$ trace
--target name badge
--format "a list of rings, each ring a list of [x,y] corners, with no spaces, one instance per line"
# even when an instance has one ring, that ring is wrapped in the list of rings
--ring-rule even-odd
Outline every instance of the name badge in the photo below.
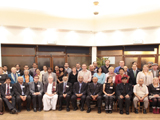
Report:
[[[37,87],[40,87],[40,85],[37,85]]]
[[[0,78],[2,77],[1,75]]]
[[[67,88],[70,86],[66,85]]]
[[[53,86],[53,88],[56,88],[56,86]]]
[[[110,87],[110,89],[113,89],[113,87]]]
[[[25,86],[22,86],[22,88],[25,88]]]
[[[8,87],[11,89],[12,89],[12,87]]]
[[[156,90],[160,90],[160,88],[156,88]]]

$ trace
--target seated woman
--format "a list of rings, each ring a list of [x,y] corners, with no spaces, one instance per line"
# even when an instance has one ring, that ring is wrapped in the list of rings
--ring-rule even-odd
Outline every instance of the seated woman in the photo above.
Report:
[[[104,84],[105,83],[106,75],[105,73],[102,73],[102,68],[100,67],[101,68],[97,68],[97,73],[94,73],[93,77],[97,77],[98,79],[98,81],[97,82],[101,84]]]
[[[159,80],[156,76],[154,79],[153,77],[153,83],[148,86],[149,92],[149,99],[152,100],[152,105],[154,115],[155,114],[159,114],[160,106],[160,87]]]
[[[105,84],[107,81],[108,76],[112,76],[113,80],[113,83],[115,83],[115,78],[117,74],[115,73],[114,72],[114,67],[109,67],[108,71],[110,72],[106,73],[106,77]]]
[[[122,68],[119,69],[119,73],[120,74],[116,75],[115,82],[116,87],[118,85],[116,84],[122,83],[121,78],[123,77],[127,77],[128,79],[127,84],[129,81],[129,76],[124,74],[124,69]]]
[[[42,76],[43,76],[40,70],[41,69],[36,69],[36,74],[35,75],[39,77],[39,81],[42,82]]]
[[[33,77],[29,74],[29,70],[25,70],[24,73],[23,77],[22,75],[23,79],[23,82],[27,83],[32,82],[33,82]]]
[[[112,76],[108,76],[110,77],[107,77],[107,81],[104,85],[103,83],[103,90],[105,101],[105,107],[106,113],[112,113],[113,105],[113,101],[115,98],[115,83],[114,85]]]

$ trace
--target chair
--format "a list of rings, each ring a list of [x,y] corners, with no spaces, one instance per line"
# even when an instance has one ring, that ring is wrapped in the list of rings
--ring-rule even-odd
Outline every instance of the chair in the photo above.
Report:
[[[143,103],[143,100],[139,100],[137,104],[138,106],[137,105],[138,109],[139,112],[141,108],[142,110],[142,114],[143,112],[143,106],[140,106],[140,103]],[[147,109],[148,113],[149,111],[149,106]]]

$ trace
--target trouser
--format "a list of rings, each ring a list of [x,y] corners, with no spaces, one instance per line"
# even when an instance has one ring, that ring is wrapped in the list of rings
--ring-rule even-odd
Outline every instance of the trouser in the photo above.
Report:
[[[96,98],[98,107],[100,108],[102,104],[102,98],[103,97],[99,96]],[[91,96],[87,96],[86,101],[86,105],[87,103],[88,108],[90,108],[90,101],[93,100]]]
[[[20,96],[16,96],[16,102],[18,106],[18,110],[21,110],[21,104],[22,100],[21,100]],[[26,108],[29,109],[30,108],[31,98],[32,97],[28,96],[26,98],[26,104],[27,102]]]
[[[149,102],[148,97],[146,97],[143,99],[144,105],[144,109],[147,109],[148,108],[148,104]],[[137,97],[134,97],[133,101],[135,109],[136,108],[137,110],[137,104],[139,100]]]
[[[12,103],[11,104],[7,98],[3,98],[3,99],[7,106],[9,110],[11,110],[15,108],[15,97],[13,95],[11,99]]]
[[[115,97],[116,96],[108,96],[106,95],[104,96],[105,100],[105,110],[112,110],[113,108],[113,101]]]
[[[2,112],[2,98],[0,98],[0,112]]]
[[[76,108],[77,106],[77,96],[76,95],[72,95],[71,99],[73,108]],[[83,95],[79,98],[81,98],[81,106],[83,109],[85,101],[86,97],[86,95]]]
[[[45,94],[43,97],[43,110],[46,111],[51,110],[49,109],[56,110],[56,106],[58,97],[58,95],[56,94],[52,96],[49,96]]]
[[[37,99],[38,101],[38,107],[41,108],[42,106],[42,95],[32,95],[32,98],[33,108],[36,108],[37,104]]]
[[[153,98],[151,99],[152,101],[152,107],[155,108],[156,107],[160,109],[160,98]]]
[[[123,110],[123,103],[124,101],[122,100],[125,100],[126,111],[129,112],[129,108],[131,100],[130,101],[130,97],[128,98],[122,98],[118,97],[118,102],[120,110]]]
[[[63,97],[63,95],[59,95],[59,106],[61,109],[63,100],[64,99],[66,99],[66,104],[67,108],[69,108],[71,96],[69,95],[66,96],[66,98]]]

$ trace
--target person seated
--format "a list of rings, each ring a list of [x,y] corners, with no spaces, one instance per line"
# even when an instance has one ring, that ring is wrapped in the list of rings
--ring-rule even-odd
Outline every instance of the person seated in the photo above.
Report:
[[[0,93],[1,91],[2,98],[4,102],[5,102],[7,106],[10,111],[11,114],[16,114],[17,112],[17,110],[15,108],[15,98],[14,94],[13,85],[11,84],[11,80],[8,76],[8,78],[6,78],[5,84],[2,85],[1,89]],[[11,104],[10,102],[11,100]]]
[[[0,66],[0,86],[2,83],[3,85],[6,80],[6,78],[9,76],[7,74],[3,74],[3,70]]]
[[[160,87],[159,80],[156,76],[154,79],[153,77],[153,83],[148,86],[149,92],[149,99],[152,100],[152,105],[154,115],[155,114],[159,114],[160,110]]]
[[[18,82],[13,85],[15,86],[13,86],[16,97],[16,101],[18,106],[18,112],[21,112],[21,103],[22,101],[26,101],[27,105],[26,104],[27,111],[30,111],[30,105],[31,99],[30,95],[29,86],[27,83],[23,82],[23,77],[21,76],[18,77]]]
[[[140,102],[143,101],[144,103],[144,108],[143,113],[146,114],[147,113],[146,110],[148,107],[148,101],[149,103],[148,98],[148,90],[147,86],[143,84],[144,82],[144,80],[143,79],[139,79],[138,82],[138,84],[134,86],[133,92],[135,96],[133,100],[134,106],[135,108],[135,112],[137,115],[138,111],[137,106],[137,102],[140,101]]]
[[[2,106],[3,108],[3,101],[1,97],[1,91],[0,93],[0,115],[3,115]],[[1,89],[2,86],[0,84],[0,92],[2,88]]]
[[[18,77],[21,76],[17,73],[15,72],[17,72],[15,67],[12,67],[11,69],[11,73],[9,74],[8,75],[9,78],[11,78],[11,84],[17,83]]]
[[[43,88],[43,86],[42,82],[39,81],[39,76],[34,76],[34,82],[31,82],[29,85],[29,89],[32,97],[33,109],[34,112],[37,112],[37,102],[38,100],[38,107],[39,109],[38,110],[41,111],[42,103]]]
[[[120,114],[123,114],[123,103],[125,99],[126,113],[128,116],[129,114],[129,108],[130,104],[133,91],[132,89],[132,85],[128,83],[127,84],[128,78],[127,77],[123,77],[121,78],[122,82],[123,83],[118,84],[116,87],[116,95],[117,97],[120,110]]]
[[[128,75],[125,75],[124,73],[124,69],[122,68],[119,69],[119,74],[116,75],[115,82],[116,87],[118,85],[116,84],[122,83],[121,78],[123,77],[127,77],[127,83],[129,82],[128,78],[129,79]]]
[[[101,109],[102,99],[102,95],[101,97],[102,93],[102,84],[98,83],[97,84],[98,78],[97,77],[93,77],[93,83],[89,83],[88,86],[87,94],[88,94],[87,98],[86,99],[86,103],[88,107],[87,113],[90,113],[91,110],[90,103],[91,100],[96,101],[97,101],[98,107],[98,113],[101,113]]]
[[[69,104],[70,106],[70,100],[72,92],[72,84],[68,82],[68,78],[69,77],[65,76],[63,78],[63,83],[61,83],[58,85],[58,89],[59,101],[59,111],[63,110],[62,109],[62,105],[63,99],[66,99],[66,104],[67,106],[66,111],[70,111]]]
[[[49,76],[48,79],[48,83],[45,83],[44,86],[44,93],[45,93],[43,97],[43,110],[45,111],[49,111],[50,109],[55,110],[56,110],[56,106],[58,98],[57,91],[57,84],[56,86],[57,83],[52,76]]]
[[[113,101],[115,98],[115,83],[114,85],[112,76],[108,76],[107,78],[107,82],[104,84],[103,85],[103,90],[105,101],[105,107],[106,113],[112,113],[113,105]]]
[[[73,109],[74,107],[74,111],[76,111],[78,109],[77,104],[77,98],[81,98],[81,111],[84,111],[84,106],[86,97],[87,89],[87,84],[83,82],[83,76],[79,76],[78,78],[78,82],[75,82],[73,86],[73,94],[71,98]]]
[[[22,75],[23,79],[23,82],[28,83],[33,82],[33,77],[29,74],[29,70],[25,70],[24,73],[23,77]]]

